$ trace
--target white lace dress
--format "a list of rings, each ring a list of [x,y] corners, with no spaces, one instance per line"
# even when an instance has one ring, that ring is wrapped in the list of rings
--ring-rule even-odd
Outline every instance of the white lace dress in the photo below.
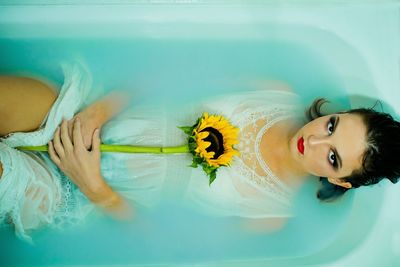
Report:
[[[142,154],[103,153],[101,161],[102,175],[113,188],[136,205],[147,206],[154,206],[163,198],[177,199],[207,213],[220,216],[239,216],[253,218],[282,217],[291,216],[291,189],[276,177],[264,162],[259,151],[261,138],[275,122],[298,115],[299,109],[297,95],[287,92],[265,90],[232,95],[189,109],[184,112],[168,113],[163,110],[143,107],[132,108],[103,126],[101,137],[103,143],[116,144],[130,144],[154,146],[167,146],[180,145],[186,142],[186,135],[175,126],[192,125],[204,111],[224,115],[241,130],[237,147],[241,155],[235,158],[231,168],[219,168],[217,178],[211,186],[201,168],[195,169],[188,167],[191,163],[192,158],[190,154],[163,155]],[[16,234],[23,239],[30,240],[29,231],[43,226],[62,227],[66,224],[76,224],[95,208],[69,179],[57,169],[46,153],[21,152],[13,148],[17,146],[46,144],[52,137],[56,128],[63,118],[71,118],[85,103],[90,91],[90,76],[84,69],[76,67],[65,70],[65,82],[56,101],[39,130],[29,133],[15,133],[0,140],[0,159],[3,169],[3,174],[0,180],[0,219],[2,225],[14,225]]]

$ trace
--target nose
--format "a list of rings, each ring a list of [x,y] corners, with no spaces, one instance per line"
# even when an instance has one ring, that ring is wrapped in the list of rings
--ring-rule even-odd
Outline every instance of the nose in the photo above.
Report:
[[[314,146],[324,144],[329,144],[330,140],[329,136],[322,136],[310,135],[308,139],[308,143],[310,146]]]

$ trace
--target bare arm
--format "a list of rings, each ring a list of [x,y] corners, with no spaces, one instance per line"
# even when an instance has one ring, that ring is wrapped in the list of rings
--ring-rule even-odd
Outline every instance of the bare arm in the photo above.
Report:
[[[40,81],[31,78],[8,76],[0,76],[0,116],[1,120],[0,129],[0,137],[13,132],[27,132],[35,130],[39,127],[57,97],[56,91],[46,84]]]

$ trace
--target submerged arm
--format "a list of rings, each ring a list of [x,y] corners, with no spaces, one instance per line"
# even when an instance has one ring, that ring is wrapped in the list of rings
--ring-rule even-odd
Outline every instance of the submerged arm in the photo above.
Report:
[[[96,128],[100,129],[106,122],[112,118],[117,114],[123,110],[128,104],[130,100],[130,96],[128,93],[120,91],[113,91],[113,92],[101,99],[97,101],[82,111],[75,115],[68,123],[69,135],[72,139],[72,127],[74,119],[79,118],[81,122],[82,131],[84,144],[87,149],[89,149],[91,145],[91,141],[93,133]]]
[[[86,191],[84,193],[90,201],[102,209],[113,217],[117,219],[124,220],[128,219],[132,217],[132,210],[130,206],[123,197],[114,191],[104,182],[104,178],[100,176],[99,181],[100,179],[103,183],[96,188],[96,190]]]
[[[91,115],[91,116],[99,126],[103,125],[105,123],[117,114],[123,109],[125,108],[128,103],[130,99],[130,95],[128,93],[121,91],[114,91],[109,94],[101,99],[97,101],[81,112],[76,115],[75,118],[79,117],[82,120],[83,115]]]
[[[251,232],[255,232],[266,233],[275,232],[281,230],[287,222],[287,218],[281,217],[277,217],[273,218],[251,219],[244,219],[242,222],[243,227],[247,230]]]

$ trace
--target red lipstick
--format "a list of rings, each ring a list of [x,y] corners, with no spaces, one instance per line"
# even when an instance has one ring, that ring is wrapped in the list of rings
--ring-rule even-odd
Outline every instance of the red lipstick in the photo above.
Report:
[[[304,141],[303,137],[302,137],[298,139],[297,146],[299,152],[303,155],[304,153]]]

